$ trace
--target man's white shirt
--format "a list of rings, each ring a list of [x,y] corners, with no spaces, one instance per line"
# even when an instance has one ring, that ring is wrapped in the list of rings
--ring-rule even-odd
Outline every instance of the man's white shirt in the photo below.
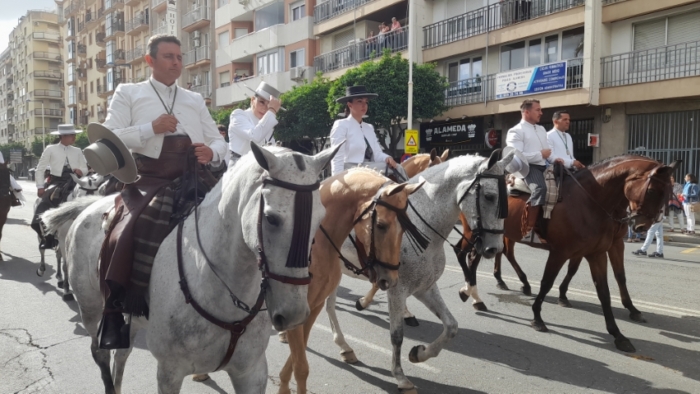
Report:
[[[379,142],[372,125],[364,122],[360,123],[350,116],[344,119],[335,121],[330,134],[331,146],[336,146],[345,140],[345,143],[339,150],[331,162],[332,175],[343,172],[345,163],[363,163],[366,147],[365,138],[372,149],[374,162],[384,162],[389,155],[384,153]]]
[[[547,138],[547,133],[543,126],[535,124],[531,124],[523,120],[508,131],[505,144],[519,150],[528,161],[528,163],[538,165],[545,165],[546,163],[541,153],[542,149],[551,149],[550,145]]]
[[[242,156],[246,154],[250,151],[250,142],[253,141],[259,145],[274,145],[275,141],[273,137],[274,128],[278,123],[274,113],[271,111],[267,111],[262,118],[258,119],[251,108],[246,110],[236,109],[231,113],[228,133],[229,135],[229,149],[234,152]]]
[[[570,133],[562,132],[554,128],[547,133],[547,138],[552,150],[550,161],[553,162],[557,159],[562,159],[566,168],[572,167],[575,160],[573,148],[573,143]]]
[[[63,168],[67,162],[72,170],[79,169],[83,174],[87,174],[88,170],[88,166],[81,149],[73,146],[67,146],[59,143],[54,145],[49,145],[44,151],[36,167],[35,173],[35,177],[37,188],[44,188],[45,184],[44,173],[47,167],[50,167],[50,174],[59,178],[62,174]]]
[[[117,134],[131,151],[153,158],[159,158],[164,138],[171,135],[188,135],[193,143],[203,143],[213,150],[212,164],[217,165],[226,155],[226,142],[219,132],[201,95],[197,93],[173,85],[167,86],[150,77],[148,81],[135,84],[119,84],[109,105],[107,117],[103,125]],[[169,109],[172,105],[172,114],[179,120],[174,134],[169,132],[158,134],[154,133],[152,122],[167,112],[163,102]]]

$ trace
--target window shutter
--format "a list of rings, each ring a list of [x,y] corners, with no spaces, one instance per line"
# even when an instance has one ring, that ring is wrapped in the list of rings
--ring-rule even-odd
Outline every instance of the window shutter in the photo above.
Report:
[[[666,45],[665,40],[666,18],[658,20],[635,25],[634,32],[634,49],[635,51],[652,49]]]
[[[695,12],[693,13],[683,14],[672,17],[669,18],[668,27],[668,45],[673,45],[687,42],[700,40],[700,12]]]
[[[333,40],[333,49],[337,49],[349,45],[349,42],[355,39],[354,29],[350,29],[340,33],[335,36]],[[372,30],[377,30],[376,28]],[[375,35],[377,34],[375,31]]]

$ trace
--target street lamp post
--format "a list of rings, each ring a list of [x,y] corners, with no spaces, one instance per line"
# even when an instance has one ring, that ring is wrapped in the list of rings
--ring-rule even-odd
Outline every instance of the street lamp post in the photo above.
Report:
[[[35,100],[30,99],[27,99],[27,102],[33,101],[36,102],[41,102],[42,114],[42,153],[45,149],[45,121],[45,116],[44,105],[43,100],[41,101],[34,99]]]

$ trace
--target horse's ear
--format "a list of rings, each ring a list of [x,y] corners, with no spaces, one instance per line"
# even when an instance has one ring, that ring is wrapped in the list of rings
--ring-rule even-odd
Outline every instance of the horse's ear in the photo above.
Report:
[[[430,160],[431,162],[434,161],[437,156],[437,152],[435,148],[432,148],[430,152]]]
[[[499,161],[501,153],[501,149],[495,149],[491,154],[488,160],[488,163],[486,169],[490,169]]]
[[[410,195],[414,193],[420,189],[421,188],[422,188],[426,181],[424,180],[420,182],[421,183],[407,185],[406,190],[408,193]]]
[[[319,153],[314,156],[313,157],[317,173],[320,173],[330,162],[337,153],[341,147],[346,141],[342,141],[340,144],[333,148],[326,149]]]
[[[678,159],[674,161],[668,166],[668,167],[672,168],[675,172],[675,169],[677,169],[683,161],[682,159]]]
[[[277,163],[277,159],[274,154],[259,146],[255,142],[251,141],[250,146],[256,160],[260,166],[264,169],[268,171]]]
[[[447,161],[447,160],[449,157],[450,148],[446,149],[440,157],[443,162]]]

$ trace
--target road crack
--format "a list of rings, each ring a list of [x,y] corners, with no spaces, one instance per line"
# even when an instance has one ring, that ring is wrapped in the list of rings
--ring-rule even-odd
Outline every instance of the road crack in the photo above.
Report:
[[[17,363],[22,369],[23,373],[30,373],[30,366],[25,366],[20,358],[22,356],[32,352],[38,352],[41,356],[41,371],[44,371],[49,375],[44,377],[34,380],[21,389],[14,392],[14,394],[33,392],[38,392],[55,380],[53,372],[48,364],[47,355],[45,350],[58,344],[68,342],[66,341],[61,342],[47,346],[42,346],[35,342],[33,336],[27,329],[21,328],[8,328],[0,330],[0,335],[13,340],[21,346],[27,346],[31,349],[22,352],[18,355],[10,359],[2,365],[6,366],[14,360],[18,358]],[[12,332],[19,332],[25,335],[13,335]],[[22,337],[26,336],[24,342]]]

